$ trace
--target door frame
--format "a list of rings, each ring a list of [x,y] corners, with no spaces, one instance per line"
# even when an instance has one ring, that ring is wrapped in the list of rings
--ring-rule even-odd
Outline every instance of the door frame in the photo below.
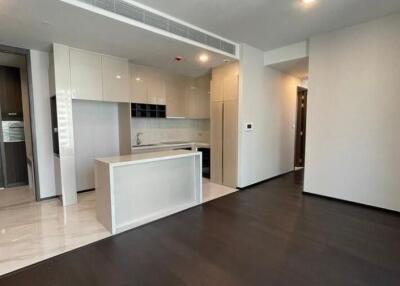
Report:
[[[0,44],[0,52],[14,54],[24,56],[25,58],[27,70],[28,88],[29,107],[30,113],[31,136],[32,140],[32,149],[33,171],[34,189],[35,197],[36,201],[40,201],[40,189],[37,156],[36,128],[34,106],[33,93],[32,74],[31,65],[30,50],[26,49],[8,46]]]
[[[300,86],[297,86],[296,99],[296,117],[295,132],[294,159],[294,168],[297,168],[297,150],[299,142],[298,141],[298,133],[297,135],[298,130],[299,118],[299,93],[302,92],[307,91],[307,97],[308,95],[308,89]],[[305,135],[304,138],[304,160],[303,164],[305,164],[305,149],[306,141],[305,143],[306,137]],[[306,127],[307,119],[307,106],[306,104],[305,117],[305,125]],[[305,166],[301,167],[304,168]]]

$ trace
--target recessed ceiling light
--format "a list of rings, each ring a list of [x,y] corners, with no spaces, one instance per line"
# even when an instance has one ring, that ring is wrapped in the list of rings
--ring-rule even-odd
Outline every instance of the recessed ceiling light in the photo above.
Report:
[[[308,5],[312,4],[316,2],[316,0],[301,0],[302,3],[306,5]]]
[[[203,54],[199,56],[199,60],[204,63],[205,61],[206,63],[209,59],[209,58],[207,54]]]
[[[138,77],[137,76],[136,81],[141,81],[141,79],[142,78]]]
[[[121,76],[120,75],[116,75],[116,79],[121,79]]]

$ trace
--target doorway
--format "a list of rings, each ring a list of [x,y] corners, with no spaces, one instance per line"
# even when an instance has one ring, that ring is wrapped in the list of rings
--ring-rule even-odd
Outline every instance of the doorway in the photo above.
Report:
[[[308,89],[301,87],[297,87],[297,115],[296,126],[295,149],[295,158],[294,160],[295,164],[294,168],[304,168],[305,164],[305,154],[306,134],[306,130],[307,108],[307,99]]]
[[[5,46],[0,46],[0,207],[4,207],[16,204],[37,200],[40,198],[38,191],[36,177],[35,154],[31,123],[32,108],[31,103],[32,98],[31,89],[31,82],[29,58],[29,51]]]

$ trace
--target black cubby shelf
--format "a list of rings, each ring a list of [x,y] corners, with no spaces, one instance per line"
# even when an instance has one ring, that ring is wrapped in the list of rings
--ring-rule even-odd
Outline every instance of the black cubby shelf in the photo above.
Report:
[[[132,103],[131,106],[131,115],[132,117],[151,118],[166,118],[166,105],[146,104],[136,103]]]

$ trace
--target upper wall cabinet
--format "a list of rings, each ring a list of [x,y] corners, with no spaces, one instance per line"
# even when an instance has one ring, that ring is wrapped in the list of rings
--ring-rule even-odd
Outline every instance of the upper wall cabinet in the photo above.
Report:
[[[129,64],[128,60],[109,56],[102,56],[102,66],[103,88],[103,101],[120,102],[130,102],[130,79]]]
[[[190,83],[187,88],[187,97],[186,101],[187,111],[187,117],[193,119],[206,119],[210,118],[210,79],[209,74],[198,78],[192,79]]]
[[[77,49],[71,48],[70,53],[71,84],[72,97],[73,99],[96,100],[100,101],[103,100],[102,79],[102,60],[101,55]]]
[[[154,68],[139,65],[135,65],[131,64],[131,101],[134,103],[140,103],[162,105],[166,105],[166,81],[162,73],[158,72],[158,70]]]
[[[154,77],[149,77],[147,80],[147,85],[148,85],[147,89],[148,93],[147,95],[149,104],[165,105],[166,103],[165,84],[165,80],[162,78],[156,76]]]
[[[183,118],[186,116],[185,87],[185,83],[177,80],[169,80],[165,82],[166,95],[167,117],[172,118]]]
[[[131,77],[131,94],[130,99],[131,97],[131,102],[135,103],[139,103],[146,104],[147,102],[147,81],[144,77],[132,72]]]

